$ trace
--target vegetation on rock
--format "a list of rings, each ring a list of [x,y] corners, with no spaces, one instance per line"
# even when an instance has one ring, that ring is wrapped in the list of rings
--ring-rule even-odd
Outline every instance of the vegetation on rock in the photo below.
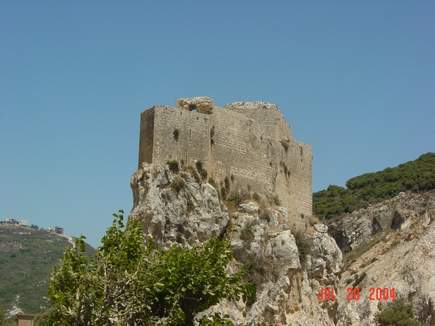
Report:
[[[171,160],[167,162],[167,164],[171,172],[172,171],[174,173],[178,173],[179,171],[179,165],[178,161],[174,160]]]
[[[393,326],[397,325],[404,326],[418,326],[419,324],[415,318],[412,310],[412,306],[407,304],[402,300],[398,300],[383,307],[383,308],[376,316],[376,320],[379,326]]]
[[[435,189],[435,153],[428,153],[420,156],[417,160],[407,162],[396,167],[377,172],[364,174],[360,176],[349,179],[346,184],[346,188],[334,185],[330,185],[327,189],[314,193],[313,198],[314,213],[319,217],[328,219],[345,213],[349,213],[355,210],[366,207],[370,204],[382,201],[393,197],[403,191],[424,191]]]
[[[245,298],[251,289],[242,281],[241,274],[229,274],[226,269],[233,255],[227,240],[211,239],[201,245],[188,249],[175,245],[166,250],[148,238],[144,238],[142,222],[132,219],[124,226],[123,211],[114,215],[114,222],[102,240],[102,246],[98,249],[94,262],[84,255],[83,239],[78,239],[75,246],[66,251],[61,263],[51,275],[49,287],[49,297],[52,307],[46,321],[47,325],[192,325],[195,315],[213,305],[223,298],[234,299]],[[202,325],[229,325],[227,320],[222,316],[213,316],[200,321]]]

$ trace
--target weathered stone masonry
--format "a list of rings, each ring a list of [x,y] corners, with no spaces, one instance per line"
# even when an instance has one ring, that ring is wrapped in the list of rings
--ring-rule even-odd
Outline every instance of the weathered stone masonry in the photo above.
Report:
[[[209,97],[206,102],[200,102],[201,98],[193,98],[194,105],[189,106],[189,99],[177,100],[178,108],[173,108],[166,106],[155,106],[143,112],[141,116],[139,165],[143,162],[151,163],[156,167],[163,166],[169,160],[176,160],[185,164],[194,166],[196,161],[201,161],[211,177],[220,184],[226,179],[231,181],[231,189],[245,189],[267,195],[277,195],[282,205],[288,207],[290,224],[300,225],[305,223],[306,217],[312,215],[312,200],[311,177],[312,154],[311,146],[297,142],[292,136],[286,121],[276,105],[262,102],[238,102],[227,105],[223,108],[216,108]],[[197,107],[197,102],[206,104]]]

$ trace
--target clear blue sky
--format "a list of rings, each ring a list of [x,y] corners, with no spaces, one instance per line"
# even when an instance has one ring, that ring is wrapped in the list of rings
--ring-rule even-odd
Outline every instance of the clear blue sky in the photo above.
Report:
[[[174,104],[177,97],[209,95],[220,105],[237,100],[263,100],[277,103],[284,112],[298,139],[313,145],[313,189],[318,190],[330,184],[342,185],[350,177],[414,159],[422,153],[435,150],[435,1],[390,1],[92,1],[2,1],[0,5],[0,217],[19,216],[42,226],[61,225],[72,235],[84,234],[94,246],[112,220],[111,213],[119,207],[129,211],[132,203],[129,179],[137,165],[139,112],[153,104]]]

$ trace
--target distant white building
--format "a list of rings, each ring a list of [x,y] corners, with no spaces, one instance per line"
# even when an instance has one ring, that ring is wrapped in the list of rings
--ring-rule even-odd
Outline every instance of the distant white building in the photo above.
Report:
[[[13,218],[5,218],[1,221],[0,222],[2,224],[6,224],[19,225],[20,223],[21,222],[17,219]]]
[[[29,224],[27,220],[26,219],[18,218],[5,218],[1,220],[0,219],[0,224],[6,224],[17,225],[28,226]]]

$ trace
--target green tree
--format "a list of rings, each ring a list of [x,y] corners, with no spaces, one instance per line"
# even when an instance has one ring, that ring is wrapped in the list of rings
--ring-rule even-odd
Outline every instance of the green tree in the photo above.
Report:
[[[327,219],[365,207],[372,203],[375,203],[395,196],[402,191],[411,191],[415,192],[435,189],[435,153],[428,153],[420,156],[417,160],[407,162],[396,167],[377,172],[364,174],[350,179],[346,182],[346,188],[331,185],[325,190],[313,193],[313,204],[314,212],[317,216]]]
[[[74,247],[67,250],[60,265],[56,268],[50,278],[49,295],[52,307],[46,322],[49,325],[166,325],[193,325],[194,318],[197,313],[215,304],[222,298],[235,299],[244,298],[253,289],[242,281],[241,274],[227,274],[227,266],[233,256],[227,240],[212,239],[199,246],[189,249],[174,245],[168,249],[163,248],[144,236],[141,222],[132,219],[125,226],[122,210],[114,215],[114,223],[107,231],[102,240],[102,245],[97,251],[95,261],[84,256],[84,243],[83,238],[78,239]],[[218,316],[203,322],[214,322],[203,325],[228,325],[228,321]]]
[[[376,320],[379,326],[418,326],[419,324],[415,318],[412,309],[411,305],[406,304],[403,300],[396,300],[396,301],[385,306],[383,308],[376,316]]]

